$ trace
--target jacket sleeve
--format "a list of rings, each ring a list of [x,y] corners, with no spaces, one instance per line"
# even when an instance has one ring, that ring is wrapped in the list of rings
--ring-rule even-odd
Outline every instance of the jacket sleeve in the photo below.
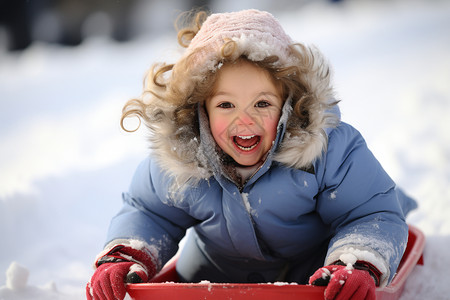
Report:
[[[147,249],[156,260],[159,269],[175,254],[178,249],[178,243],[185,234],[187,228],[196,223],[196,220],[183,210],[174,206],[167,198],[167,189],[163,189],[168,183],[168,178],[155,162],[148,158],[138,166],[134,175],[128,192],[123,194],[123,207],[115,217],[111,220],[107,238],[107,244],[105,248],[110,248],[118,244],[126,244],[135,243],[135,241],[143,241]]]
[[[360,133],[348,124],[342,123],[329,133],[328,150],[316,165],[316,174],[320,187],[320,191],[317,197],[317,209],[323,221],[330,226],[334,234],[330,242],[325,264],[330,264],[351,254],[358,260],[362,260],[370,262],[382,272],[381,281],[381,286],[387,285],[393,277],[404,252],[407,243],[408,229],[405,219],[402,203],[413,201],[398,198],[405,195],[399,192],[393,182],[370,151]]]

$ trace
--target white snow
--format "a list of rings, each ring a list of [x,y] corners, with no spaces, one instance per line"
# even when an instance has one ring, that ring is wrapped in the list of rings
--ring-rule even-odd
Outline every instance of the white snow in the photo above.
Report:
[[[58,291],[54,282],[51,281],[44,286],[40,287],[31,286],[27,285],[29,274],[29,270],[22,266],[16,262],[12,262],[6,272],[6,286],[0,287],[0,299],[10,300],[31,299],[44,300],[55,299],[75,299],[71,295],[67,295]]]
[[[20,265],[16,262],[12,262],[9,268],[7,269],[6,274],[6,286],[8,289],[15,290],[22,290],[26,288],[27,283],[29,275],[29,271],[24,267]]]
[[[143,75],[152,62],[170,59],[178,52],[173,31],[171,36],[145,37],[125,44],[99,39],[88,40],[78,47],[70,48],[38,43],[21,53],[7,53],[0,47],[0,233],[2,239],[0,261],[0,300],[43,299],[83,299],[85,286],[91,275],[93,259],[102,249],[109,221],[121,206],[121,192],[127,189],[135,167],[146,154],[147,146],[142,130],[132,134],[121,132],[119,124],[121,109],[125,101],[140,94]],[[450,259],[447,251],[450,245],[450,78],[450,0],[394,0],[388,1],[344,0],[335,6],[326,1],[305,1],[304,8],[273,11],[294,40],[317,45],[326,55],[334,67],[334,80],[343,118],[361,131],[374,153],[396,182],[419,201],[420,208],[406,220],[426,233],[425,266],[416,266],[406,285],[402,300],[445,299],[450,295],[450,286],[446,281]],[[248,1],[233,2],[233,10],[251,6],[267,8],[272,1]]]
[[[241,196],[245,207],[247,211],[250,215],[254,217],[258,217],[258,215],[256,209],[252,208],[250,202],[250,200],[248,198],[249,194],[247,193],[241,193]],[[259,200],[261,200],[260,198]]]
[[[365,250],[355,249],[350,247],[342,250],[344,253],[339,256],[339,259],[347,265],[353,266],[356,262],[358,260],[369,262],[377,268],[383,275],[381,279],[381,284],[385,284],[388,282],[383,282],[389,275],[389,271],[384,261],[380,258],[373,252]]]
[[[330,199],[335,200],[337,196],[337,190],[334,190],[334,191],[330,193]]]
[[[274,282],[273,285],[278,286],[283,286],[290,285],[290,283],[288,282]]]
[[[344,263],[348,265],[354,265],[356,262],[358,258],[354,254],[350,253],[345,253],[340,256],[340,260]]]

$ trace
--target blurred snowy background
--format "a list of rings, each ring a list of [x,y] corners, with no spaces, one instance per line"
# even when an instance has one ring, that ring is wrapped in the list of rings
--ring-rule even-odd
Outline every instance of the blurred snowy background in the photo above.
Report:
[[[122,106],[128,99],[140,95],[144,73],[154,61],[174,61],[180,51],[172,24],[179,13],[195,6],[205,5],[214,12],[256,8],[270,11],[279,19],[294,40],[319,46],[334,66],[334,81],[344,120],[358,128],[366,138],[370,147],[389,173],[407,192],[418,200],[420,208],[407,219],[426,233],[425,266],[417,266],[408,282],[402,299],[449,299],[450,287],[446,280],[450,258],[447,251],[450,246],[450,99],[450,0],[394,0],[290,1],[286,0],[194,1],[171,0],[87,1],[64,0],[44,1],[0,1],[0,299],[84,299],[84,285],[91,276],[93,259],[102,248],[109,221],[121,206],[121,192],[127,189],[135,167],[147,153],[144,129],[132,134],[121,132],[119,124]],[[24,267],[11,266],[8,282],[6,272],[13,261]]]

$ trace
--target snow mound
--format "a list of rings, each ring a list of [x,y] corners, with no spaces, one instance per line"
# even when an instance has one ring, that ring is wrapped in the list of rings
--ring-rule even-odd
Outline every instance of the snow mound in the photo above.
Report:
[[[44,286],[40,287],[28,285],[29,270],[14,261],[11,263],[6,272],[6,285],[0,287],[0,300],[23,300],[27,299],[42,300],[51,300],[76,299],[57,291],[56,284],[52,280]]]

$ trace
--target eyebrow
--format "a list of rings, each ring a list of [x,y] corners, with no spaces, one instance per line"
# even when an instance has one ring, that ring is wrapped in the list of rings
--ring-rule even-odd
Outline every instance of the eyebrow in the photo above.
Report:
[[[257,98],[261,96],[267,96],[265,95],[271,96],[276,98],[280,98],[279,95],[276,94],[268,91],[264,91],[266,92],[261,92],[256,95],[255,98]],[[211,98],[213,98],[217,96],[232,96],[235,94],[228,92],[220,91],[218,92],[213,94]]]

